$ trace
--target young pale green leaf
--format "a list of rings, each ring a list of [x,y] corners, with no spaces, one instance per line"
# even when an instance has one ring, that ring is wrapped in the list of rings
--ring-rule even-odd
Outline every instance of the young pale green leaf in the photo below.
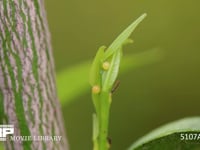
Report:
[[[123,50],[119,49],[117,49],[119,50],[114,53],[110,63],[110,67],[108,71],[104,71],[103,73],[103,77],[102,82],[103,82],[102,86],[103,84],[102,90],[105,91],[109,91],[112,87],[118,75],[120,63],[121,57],[121,51]]]
[[[124,30],[113,42],[108,48],[108,49],[105,53],[104,60],[108,59],[113,53],[119,49],[120,49],[120,47],[124,44],[131,34],[139,24],[146,16],[146,14],[141,15],[136,21],[135,21]]]
[[[133,144],[128,150],[144,150],[142,149],[149,150],[195,150],[199,150],[200,148],[200,142],[199,144],[200,138],[200,117],[194,117],[190,118],[187,118],[176,121],[163,126],[153,131],[140,139]]]
[[[97,84],[99,85],[100,80],[100,76],[99,76],[101,65],[101,61],[104,55],[104,51],[106,47],[105,46],[101,46],[98,51],[93,61],[90,72],[90,77],[89,81],[92,87],[93,86]]]
[[[129,38],[125,40],[123,44],[123,45],[132,44],[134,41],[131,39]]]

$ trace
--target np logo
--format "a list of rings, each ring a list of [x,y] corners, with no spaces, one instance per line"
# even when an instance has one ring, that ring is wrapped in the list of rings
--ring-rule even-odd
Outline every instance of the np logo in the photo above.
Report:
[[[0,141],[6,141],[6,137],[7,135],[14,134],[14,125],[0,125]]]

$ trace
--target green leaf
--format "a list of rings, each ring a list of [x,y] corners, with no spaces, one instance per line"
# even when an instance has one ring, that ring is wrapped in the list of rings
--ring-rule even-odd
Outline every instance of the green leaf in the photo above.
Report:
[[[88,84],[88,76],[90,68],[91,61],[85,61],[85,62],[75,65],[69,68],[67,68],[59,72],[58,71],[56,75],[58,94],[59,98],[62,105],[67,105],[78,97],[87,92],[89,92],[90,87]],[[158,49],[153,49],[137,54],[132,54],[125,56],[121,64],[121,68],[120,74],[122,73],[123,74],[131,70],[147,65],[160,61],[162,57],[162,52]]]
[[[117,77],[119,70],[120,63],[121,57],[121,49],[117,49],[119,50],[115,52],[111,60],[110,67],[108,71],[104,71],[103,76],[103,85],[102,83],[103,87],[102,90],[105,91],[109,91],[112,87]]]
[[[141,16],[129,26],[119,35],[109,47],[107,51],[106,50],[105,54],[103,58],[103,61],[111,61],[110,64],[110,66],[108,70],[103,72],[103,78],[102,83],[103,87],[103,91],[110,91],[117,77],[119,71],[120,61],[121,61],[122,49],[123,45],[130,43],[132,43],[132,40],[129,39],[129,37],[134,30],[137,26],[146,16],[146,14],[144,14]]]
[[[99,71],[100,73],[101,61],[104,55],[104,51],[106,48],[105,46],[101,46],[98,51],[93,61],[90,72],[90,77],[89,81],[92,87],[93,86],[97,84],[99,84],[100,81],[99,80],[100,77],[98,76],[100,76]]]
[[[139,24],[146,16],[146,14],[141,15],[136,21],[135,21],[124,30],[113,42],[108,48],[108,49],[105,53],[104,60],[108,59],[114,52],[121,48],[121,46],[125,43],[126,43],[128,38],[135,29]]]
[[[134,143],[128,150],[199,150],[200,148],[200,117],[194,117],[190,118],[187,118],[176,121],[165,125],[151,132]],[[195,133],[196,134],[198,135],[196,137]],[[187,139],[188,136],[188,141]]]

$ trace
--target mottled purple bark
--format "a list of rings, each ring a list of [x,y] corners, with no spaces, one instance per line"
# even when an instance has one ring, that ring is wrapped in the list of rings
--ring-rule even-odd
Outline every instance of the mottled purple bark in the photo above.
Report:
[[[44,7],[43,0],[0,0],[0,106],[0,113],[1,111],[0,120],[1,120],[0,124],[13,124],[15,128],[14,136],[55,136],[53,135],[62,136],[61,142],[29,141],[18,142],[6,140],[5,144],[6,148],[9,150],[13,149],[18,150],[26,149],[27,150],[66,150],[68,149],[62,117],[59,103],[57,98],[54,73],[54,61],[52,55],[51,43]]]

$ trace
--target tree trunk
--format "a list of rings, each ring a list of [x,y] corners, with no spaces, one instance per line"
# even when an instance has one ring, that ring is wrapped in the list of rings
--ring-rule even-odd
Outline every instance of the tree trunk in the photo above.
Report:
[[[5,143],[6,149],[11,150],[11,149],[20,150],[67,150],[68,148],[66,140],[60,107],[57,97],[55,84],[54,69],[54,63],[50,41],[50,37],[45,13],[43,0],[0,0],[0,124],[9,124],[14,125],[15,131],[13,136],[62,136],[61,141],[21,141],[23,142],[8,140]]]

